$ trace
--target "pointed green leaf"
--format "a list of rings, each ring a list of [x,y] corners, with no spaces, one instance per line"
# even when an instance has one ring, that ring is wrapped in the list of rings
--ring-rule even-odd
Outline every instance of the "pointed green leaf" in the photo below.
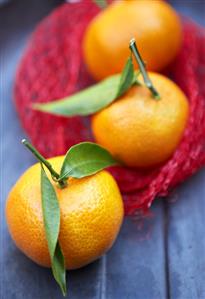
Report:
[[[115,98],[118,88],[120,80],[120,75],[115,75],[103,81],[72,95],[61,100],[56,101],[45,104],[34,104],[33,108],[44,112],[48,112],[53,114],[67,116],[72,116],[79,115],[83,116],[92,114],[102,109],[111,103]]]
[[[134,73],[134,67],[131,56],[129,57],[127,61],[125,66],[121,75],[120,81],[117,94],[116,93],[116,98],[121,96],[133,85]]]
[[[45,171],[41,166],[41,193],[42,205],[44,225],[45,229],[46,237],[48,243],[48,247],[51,260],[52,268],[54,276],[56,280],[60,286],[63,293],[65,293],[66,289],[65,276],[65,272],[64,259],[60,247],[58,243],[58,238],[60,226],[60,210],[58,201],[55,190],[53,186],[47,176]]]
[[[52,260],[54,255],[58,238],[60,225],[60,211],[58,202],[54,188],[52,185],[45,172],[42,167],[41,172],[41,184],[42,202],[43,216],[46,235],[48,243],[49,251],[51,259]]]
[[[67,178],[69,177],[80,178],[94,174],[103,169],[109,166],[116,165],[117,163],[108,151],[100,146],[94,143],[88,142],[82,142],[70,148],[67,153],[64,160],[61,170],[60,174],[60,178]]]
[[[92,86],[72,95],[61,100],[56,101],[44,104],[36,104],[32,107],[35,109],[57,115],[70,116],[74,116],[79,115],[84,116],[92,114],[106,107],[110,104],[116,99],[124,94],[136,81],[132,60],[133,59],[129,58],[122,73],[117,75],[112,76]]]
[[[56,281],[57,281],[59,285],[64,296],[66,295],[66,273],[64,257],[60,247],[59,242],[58,242],[56,246],[56,248],[53,260],[52,267],[52,271]]]

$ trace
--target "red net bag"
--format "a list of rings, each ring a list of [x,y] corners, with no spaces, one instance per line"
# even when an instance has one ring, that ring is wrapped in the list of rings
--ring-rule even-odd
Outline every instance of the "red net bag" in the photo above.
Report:
[[[42,113],[32,110],[32,104],[38,102],[49,102],[66,96],[92,83],[84,65],[80,46],[85,28],[91,19],[98,13],[99,9],[91,2],[70,4],[63,4],[41,22],[36,29],[31,38],[18,70],[15,84],[14,97],[15,103],[22,125],[33,143],[42,154],[49,157],[65,153],[71,145],[83,141],[92,139],[89,127],[89,118],[75,117],[70,118],[60,117]],[[171,158],[160,167],[145,171],[119,167],[109,169],[116,179],[123,194],[126,213],[132,215],[139,209],[148,209],[155,197],[167,195],[170,190],[195,172],[205,164],[205,42],[205,30],[191,21],[184,21],[184,37],[183,46],[179,55],[169,71],[169,76],[181,87],[188,97],[190,105],[190,117],[181,143]]]

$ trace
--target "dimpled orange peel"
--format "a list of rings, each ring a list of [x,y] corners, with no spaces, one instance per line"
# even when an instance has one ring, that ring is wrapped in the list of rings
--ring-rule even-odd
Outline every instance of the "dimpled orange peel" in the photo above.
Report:
[[[143,59],[146,62],[148,70],[155,71],[160,71],[173,61],[181,47],[182,41],[182,28],[180,20],[177,14],[171,6],[165,1],[157,0],[153,1],[147,0],[136,0],[132,1],[124,0],[122,1],[115,1],[102,11],[91,21],[86,30],[83,42],[83,49],[84,59],[89,71],[96,80],[100,80],[113,74],[121,72],[122,69],[129,53],[127,46],[131,37],[135,37],[139,49]]]

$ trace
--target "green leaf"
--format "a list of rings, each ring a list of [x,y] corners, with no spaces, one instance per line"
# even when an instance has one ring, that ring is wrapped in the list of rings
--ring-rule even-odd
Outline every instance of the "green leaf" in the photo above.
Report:
[[[55,190],[53,186],[47,176],[45,171],[41,166],[41,195],[42,203],[43,217],[46,236],[52,267],[53,273],[56,280],[60,286],[63,293],[66,291],[65,272],[64,259],[60,247],[58,243],[58,238],[60,226],[60,210],[58,201]]]
[[[53,260],[52,267],[52,271],[56,281],[57,281],[59,285],[64,296],[65,296],[67,291],[66,290],[66,274],[64,257],[60,247],[59,242],[58,242],[56,246],[56,248]]]
[[[41,176],[41,186],[42,200],[42,204],[44,223],[49,250],[49,251],[51,259],[52,261],[55,251],[58,238],[60,225],[60,211],[58,202],[54,188],[52,185],[45,172],[42,167]]]
[[[106,0],[93,0],[93,2],[95,2],[99,8],[103,9],[107,7],[107,5],[108,5]]]
[[[80,178],[94,174],[103,169],[109,166],[118,164],[113,158],[109,152],[100,146],[94,143],[88,142],[82,142],[70,148],[67,153],[64,160],[61,170],[60,174],[60,178],[67,178],[69,177]]]
[[[70,116],[74,116],[79,115],[84,116],[92,114],[104,108],[113,102],[118,97],[123,95],[136,81],[133,65],[131,58],[129,58],[122,73],[123,74],[114,75],[92,86],[72,95],[61,100],[56,101],[44,104],[34,104],[33,108],[40,111],[51,113],[57,115]]]
[[[135,75],[134,71],[134,67],[131,56],[129,57],[127,61],[125,66],[121,75],[120,82],[118,89],[118,91],[116,95],[116,98],[122,96],[133,84],[134,75]]]
[[[53,114],[67,116],[74,116],[79,115],[83,116],[92,114],[102,109],[111,103],[115,99],[117,92],[120,80],[120,75],[115,75],[103,81],[72,95],[61,100],[56,101],[45,104],[34,104],[33,108],[44,112],[48,112]]]

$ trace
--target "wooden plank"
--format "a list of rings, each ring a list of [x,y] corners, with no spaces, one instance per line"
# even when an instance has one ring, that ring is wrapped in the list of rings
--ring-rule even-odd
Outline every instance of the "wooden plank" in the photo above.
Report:
[[[173,204],[168,204],[167,207],[168,225],[167,229],[168,267],[169,271],[168,278],[169,297],[175,299],[205,299],[205,171],[201,171],[201,172],[182,185],[175,193],[172,197],[173,201],[178,200]],[[205,20],[204,16],[205,12],[205,3],[203,0],[191,1],[186,1],[170,0],[169,2],[183,15],[190,17],[202,25],[205,25]]]
[[[205,299],[205,170],[203,170],[185,183],[178,189],[173,197],[177,201],[173,204],[169,204],[168,209],[169,222],[168,223],[168,254],[169,276],[170,298],[177,299]]]
[[[119,237],[116,243],[107,256],[106,281],[106,295],[103,299],[121,298],[132,299],[136,298],[143,299],[165,299],[167,294],[166,283],[166,255],[164,249],[164,228],[165,222],[164,215],[163,202],[156,202],[151,209],[153,213],[152,217],[144,220],[140,222],[136,222],[131,219],[126,219]]]
[[[168,1],[175,9],[179,13],[183,16],[185,16],[193,19],[199,23],[200,24],[204,26],[205,22],[205,17],[204,19],[205,13],[205,1],[203,0],[181,0],[182,1],[176,0],[168,0]]]

